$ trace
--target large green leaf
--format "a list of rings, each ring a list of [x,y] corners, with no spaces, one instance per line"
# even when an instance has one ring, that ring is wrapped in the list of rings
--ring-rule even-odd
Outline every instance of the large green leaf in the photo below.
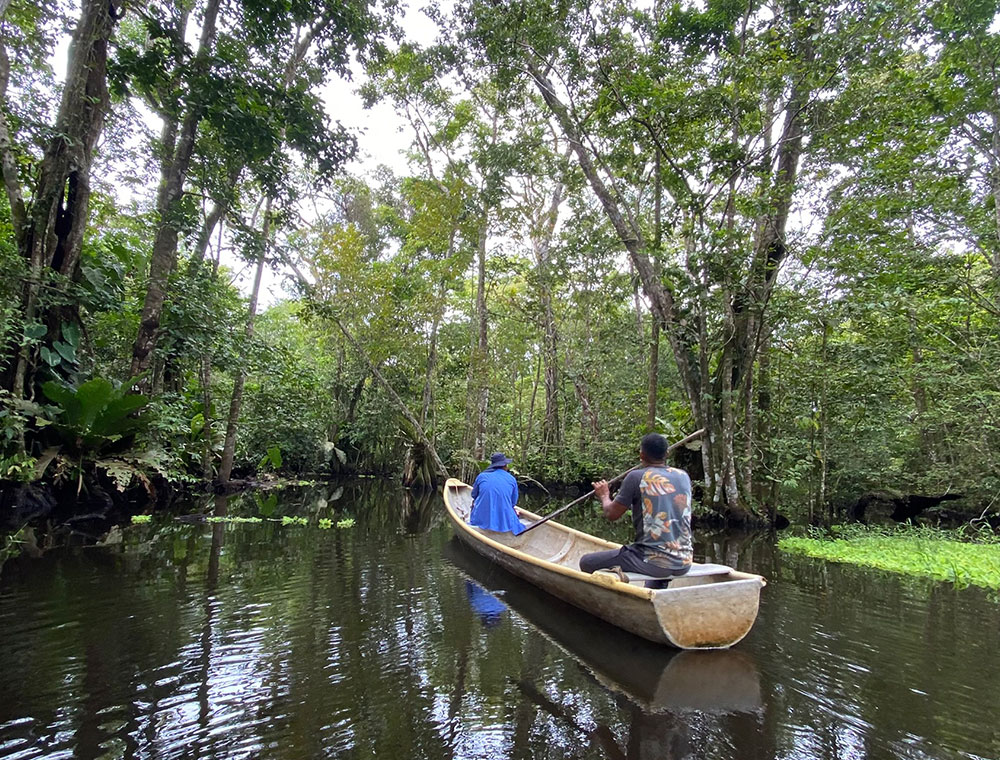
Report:
[[[76,392],[76,396],[80,406],[80,416],[77,422],[84,429],[92,428],[96,420],[112,399],[114,393],[114,389],[110,382],[103,378],[95,378],[80,385]]]
[[[77,361],[75,348],[73,345],[59,341],[55,341],[53,346],[61,357],[70,363],[76,363]]]
[[[114,388],[110,382],[103,378],[95,378],[74,389],[52,382],[43,384],[44,394],[59,406],[59,417],[57,428],[64,436],[68,444],[96,453],[118,440],[137,431],[144,423],[145,419],[132,415],[148,403],[148,398],[140,395],[127,394],[125,388]]]
[[[142,424],[142,419],[130,417],[133,412],[145,406],[148,402],[147,396],[137,395],[127,395],[111,400],[100,413],[93,426],[93,432],[102,435],[122,435],[135,430]]]
[[[67,322],[62,325],[62,336],[65,342],[74,348],[74,349],[79,346],[80,338],[80,329],[79,325],[73,322]]]

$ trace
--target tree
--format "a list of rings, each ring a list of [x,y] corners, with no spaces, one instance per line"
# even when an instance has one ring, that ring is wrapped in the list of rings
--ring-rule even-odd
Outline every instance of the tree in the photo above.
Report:
[[[150,44],[124,51],[119,69],[122,86],[133,85],[164,120],[160,144],[161,174],[156,203],[158,222],[150,263],[149,280],[133,351],[131,373],[138,376],[148,370],[159,331],[169,276],[177,263],[179,234],[190,225],[190,196],[186,195],[186,184],[198,147],[199,129],[207,128],[230,161],[224,173],[231,187],[245,165],[271,193],[277,193],[289,165],[284,145],[300,150],[317,163],[323,173],[330,174],[354,153],[354,140],[340,127],[329,128],[313,91],[326,71],[345,72],[350,49],[365,49],[375,44],[380,24],[366,0],[346,4],[316,0],[285,9],[247,0],[228,10],[236,16],[220,26],[219,0],[205,0],[197,50],[187,47],[188,5],[168,2],[147,7],[143,19]],[[228,194],[225,187],[197,239],[196,250],[201,251],[215,221],[224,215]],[[285,77],[275,85],[272,73],[275,64],[284,68]]]
[[[20,314],[24,337],[14,337],[14,358],[6,385],[16,399],[35,392],[24,385],[34,358],[41,353],[47,366],[71,371],[76,359],[69,347],[72,343],[63,330],[78,331],[78,317],[72,302],[59,304],[59,298],[43,299],[42,293],[54,280],[57,290],[65,290],[65,283],[77,280],[91,192],[91,166],[94,150],[103,128],[108,102],[107,77],[108,49],[121,4],[106,0],[84,0],[70,44],[66,78],[51,132],[47,137],[31,183],[24,182],[27,172],[18,159],[32,156],[31,146],[20,144],[8,121],[7,99],[12,67],[5,43],[0,45],[0,98],[5,106],[0,112],[0,160],[18,252],[25,265]],[[47,3],[37,8],[38,16],[17,2],[3,7],[4,13],[16,16],[14,26],[28,38],[38,34],[53,10]],[[25,194],[25,184],[30,184],[30,191]]]
[[[636,269],[653,310],[668,339],[695,422],[709,430],[702,449],[707,503],[739,520],[747,519],[749,468],[737,443],[737,424],[751,406],[755,362],[762,336],[766,334],[765,314],[779,269],[788,256],[787,225],[803,146],[811,95],[830,67],[816,58],[813,40],[822,30],[833,37],[838,21],[791,0],[775,18],[763,6],[711,4],[703,11],[676,5],[644,12],[613,3],[596,6],[564,5],[556,16],[539,6],[524,2],[505,11],[477,3],[465,14],[474,43],[512,76],[522,72],[543,98]],[[666,228],[671,260],[662,282],[652,262],[651,240],[662,235],[649,224],[651,184],[665,192],[667,208],[655,216]]]

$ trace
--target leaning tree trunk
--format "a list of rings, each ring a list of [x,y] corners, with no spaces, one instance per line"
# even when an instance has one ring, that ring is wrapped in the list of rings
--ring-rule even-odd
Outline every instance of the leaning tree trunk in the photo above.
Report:
[[[657,411],[658,385],[659,353],[660,327],[659,323],[654,316],[651,320],[651,333],[648,366],[647,401],[647,418],[646,429],[648,433],[656,431]]]
[[[994,206],[994,219],[996,238],[993,244],[992,254],[990,260],[994,280],[1000,285],[1000,104],[994,99],[994,105],[995,109],[992,114],[992,133],[991,137],[992,151],[989,162],[991,187]],[[998,94],[995,89],[995,98]]]
[[[408,449],[404,464],[403,485],[410,487],[428,487],[432,488],[437,486],[437,478],[432,459],[418,436],[414,435],[414,439]],[[437,337],[444,304],[445,285],[442,283],[438,307],[435,311],[431,331],[424,385],[422,395],[421,413],[419,419],[421,427],[425,430],[433,399],[433,382],[437,361]]]

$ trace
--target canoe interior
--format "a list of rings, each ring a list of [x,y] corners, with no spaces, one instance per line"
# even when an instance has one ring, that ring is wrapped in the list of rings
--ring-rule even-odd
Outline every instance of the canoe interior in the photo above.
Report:
[[[620,548],[620,544],[609,542],[552,521],[518,536],[504,532],[494,532],[468,526],[467,522],[472,505],[471,489],[468,485],[451,479],[446,486],[446,503],[463,522],[465,528],[491,540],[540,560],[568,569],[579,572],[579,559],[587,553]],[[728,567],[719,565],[703,566],[695,565],[690,576],[674,578],[667,589],[650,592],[656,594],[688,587],[755,579],[760,576],[740,572]],[[537,514],[518,509],[522,522],[529,525],[542,518]],[[634,586],[643,587],[644,581],[635,581]]]

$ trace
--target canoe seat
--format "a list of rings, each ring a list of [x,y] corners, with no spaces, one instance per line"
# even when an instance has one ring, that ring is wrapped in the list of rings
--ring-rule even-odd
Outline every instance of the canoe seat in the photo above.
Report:
[[[724,565],[714,564],[693,564],[690,570],[683,575],[664,578],[637,573],[623,572],[618,567],[595,571],[595,573],[604,573],[612,576],[622,582],[635,583],[660,582],[666,588],[666,582],[676,579],[716,575],[727,575],[732,572],[732,568]]]
[[[707,564],[692,564],[690,569],[683,577],[692,577],[712,575],[727,574],[733,572],[733,569],[727,566],[719,564],[705,563]]]

